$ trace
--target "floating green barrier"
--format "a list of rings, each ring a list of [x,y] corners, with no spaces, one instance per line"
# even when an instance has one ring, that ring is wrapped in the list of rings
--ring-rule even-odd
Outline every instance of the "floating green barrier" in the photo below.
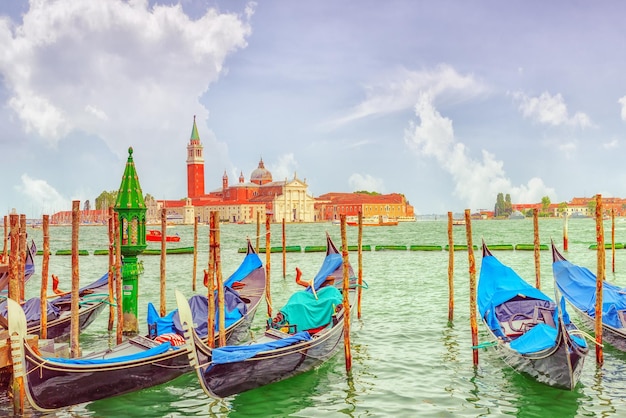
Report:
[[[285,252],[300,252],[302,251],[301,246],[286,246],[285,248]],[[270,253],[280,253],[284,250],[282,246],[277,246],[275,247],[270,247]],[[266,249],[267,248],[263,247],[259,249],[259,253],[266,253]]]
[[[69,250],[57,250],[55,254],[56,255],[72,255],[72,251],[71,249]],[[89,252],[86,250],[79,250],[78,253],[79,256],[89,255]]]
[[[533,251],[536,245],[532,244],[516,244],[515,249],[516,250],[523,250],[521,251],[528,250]],[[550,247],[546,244],[540,244],[539,247],[540,250],[548,250],[549,248]]]
[[[442,250],[442,246],[440,245],[410,245],[409,250],[414,251],[440,251]]]
[[[189,247],[167,248],[166,249],[166,254],[193,254],[194,250],[193,246]],[[161,255],[161,250],[159,249],[145,249],[142,253],[142,254],[147,255]]]
[[[513,250],[514,248],[515,247],[511,244],[491,244],[493,245],[488,245],[488,249],[491,250]]]
[[[625,247],[623,243],[615,243],[615,249],[624,249]],[[597,250],[597,244],[591,244],[588,249]],[[605,243],[605,249],[612,249],[612,244],[610,243]]]
[[[407,250],[407,246],[403,245],[376,245],[375,248],[376,251],[393,250],[402,250],[406,251]]]
[[[453,250],[455,251],[468,250],[467,245],[461,244],[456,244],[453,246]],[[449,251],[449,245],[445,245],[444,249],[446,250],[444,251]],[[476,250],[479,248],[475,245],[473,245],[473,249]]]
[[[307,252],[325,252],[326,250],[326,246],[305,246],[304,250],[305,254]]]
[[[107,249],[96,249],[98,250],[94,250],[94,255],[107,255],[109,254],[109,250]]]

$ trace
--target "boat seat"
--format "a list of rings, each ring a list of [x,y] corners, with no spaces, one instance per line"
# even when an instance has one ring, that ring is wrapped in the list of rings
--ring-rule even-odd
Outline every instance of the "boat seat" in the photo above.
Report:
[[[538,323],[544,323],[553,327],[556,327],[553,317],[553,310],[551,309],[540,306],[536,306],[535,305],[532,316],[524,313],[516,313],[511,315],[508,321],[504,321],[500,322],[505,336],[511,338],[522,335]]]

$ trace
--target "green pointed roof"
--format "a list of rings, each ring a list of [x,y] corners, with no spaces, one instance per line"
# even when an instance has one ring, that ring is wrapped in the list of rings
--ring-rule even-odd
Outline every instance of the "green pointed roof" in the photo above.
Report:
[[[190,140],[194,141],[198,141],[200,140],[196,124],[195,116],[194,114],[193,126]]]
[[[146,207],[132,156],[133,150],[130,146],[128,150],[129,154],[122,180],[118,193],[116,202],[115,209],[146,209]]]

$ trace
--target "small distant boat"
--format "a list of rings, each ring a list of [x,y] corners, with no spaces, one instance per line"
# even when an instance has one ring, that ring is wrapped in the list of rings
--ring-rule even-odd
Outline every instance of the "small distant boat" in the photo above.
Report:
[[[466,225],[466,223],[465,219],[453,219],[452,221],[452,225],[455,226],[462,226]]]
[[[162,240],[162,235],[161,231],[157,230],[149,230],[147,234],[146,235],[146,241],[157,242],[161,242]],[[170,235],[166,236],[166,241],[169,242],[179,242],[180,240],[180,236],[176,235]]]
[[[362,226],[398,226],[398,220],[392,220],[385,216],[374,215],[370,217],[362,217]],[[348,216],[346,219],[346,224],[349,226],[358,226],[358,216]]]
[[[514,211],[509,215],[508,219],[512,220],[516,220],[525,219],[525,217],[523,213],[519,211]]]

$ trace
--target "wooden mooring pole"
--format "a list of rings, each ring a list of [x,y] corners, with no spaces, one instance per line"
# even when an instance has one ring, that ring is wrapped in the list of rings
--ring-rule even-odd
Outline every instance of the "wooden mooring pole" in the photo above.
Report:
[[[10,244],[9,265],[9,288],[8,297],[20,304],[19,293],[19,247],[19,238],[20,234],[19,227],[19,215],[15,214],[10,214]],[[16,368],[21,366],[20,372],[13,373],[11,389],[14,416],[22,416],[24,411],[25,401],[25,391],[23,379],[23,369],[24,365],[14,365]]]
[[[449,323],[453,322],[454,312],[454,249],[453,226],[453,213],[448,211],[448,247],[449,249],[448,254],[449,258],[448,263],[448,277],[449,295],[448,318]]]
[[[194,215],[194,239],[193,243],[194,247],[193,256],[193,262],[192,283],[192,292],[196,292],[197,267],[198,242],[198,217]]]
[[[47,313],[47,299],[48,281],[49,259],[50,254],[49,245],[49,215],[43,215],[42,225],[43,239],[43,255],[41,279],[40,300],[40,313]],[[42,314],[40,317],[40,335],[41,339],[47,339],[47,314]]]
[[[615,208],[612,208],[611,211],[612,228],[611,231],[612,252],[612,272],[615,273],[615,248],[616,250],[615,243]]]
[[[266,288],[265,295],[267,307],[267,312],[268,318],[272,318],[272,312],[271,293],[270,289],[271,255],[271,238],[270,219],[270,215],[266,213],[266,235],[265,233],[266,241]]]
[[[564,251],[568,251],[568,219],[569,215],[566,213],[564,213],[564,217],[563,236],[563,249]]]
[[[344,328],[343,332],[344,338],[344,351],[346,372],[350,372],[352,362],[351,357],[350,334],[350,314],[349,291],[350,274],[349,269],[348,246],[346,228],[346,214],[340,214],[341,228],[342,251],[343,269],[343,296],[344,318]]]
[[[216,219],[212,211],[209,220],[210,229],[209,234],[209,257],[208,272],[206,272],[207,300],[208,298],[208,320],[207,324],[208,328],[207,343],[209,347],[214,348],[215,344],[215,263],[215,227]]]
[[[167,213],[166,208],[162,208],[161,211],[161,245],[160,268],[160,316],[162,317],[166,315],[166,249],[166,245]]]
[[[596,194],[596,211],[595,215],[596,219],[597,256],[596,298],[595,310],[596,314],[595,318],[596,358],[596,362],[598,366],[603,366],[603,352],[602,343],[603,339],[602,318],[603,314],[602,310],[603,302],[603,284],[605,276],[605,254],[604,235],[603,220],[602,199],[600,194]]]
[[[70,354],[71,358],[76,358],[81,356],[81,352],[79,342],[80,329],[79,306],[79,290],[80,286],[79,263],[79,239],[80,217],[80,201],[74,200],[72,204],[72,253],[71,257],[72,269],[71,306],[71,333]]]
[[[108,237],[109,241],[108,262],[108,281],[109,303],[108,331],[112,331],[114,327],[115,313],[115,303],[114,305],[115,297],[114,298],[115,290],[115,250],[116,252],[115,243],[115,238],[114,211],[113,206],[109,206],[108,211]]]
[[[222,347],[226,345],[225,329],[225,301],[224,288],[221,267],[221,254],[219,216],[219,212],[214,212],[215,220],[215,264],[217,288],[218,300],[219,322],[218,324],[219,328],[219,347]]]
[[[285,218],[283,218],[282,223],[282,268],[283,278],[286,278],[286,235]]]
[[[471,225],[471,218],[470,209],[465,210],[466,231],[469,267],[469,274],[470,310],[470,316],[471,338],[473,350],[473,362],[474,366],[478,366],[478,340],[477,309],[477,304],[476,300],[477,296],[476,271],[474,254],[473,249],[473,245]],[[450,251],[454,250],[452,247]]]
[[[123,311],[123,297],[122,274],[121,270],[122,266],[121,247],[121,242],[119,213],[115,210],[113,218],[114,222],[115,261],[115,275],[116,295],[117,317],[116,340],[117,345],[122,343],[124,322]]]
[[[358,276],[357,299],[357,316],[360,320],[361,316],[362,287],[363,281],[363,277],[362,242],[363,229],[362,220],[362,213],[360,210],[358,213]]]
[[[534,207],[533,212],[534,239],[534,261],[535,265],[536,285],[535,283],[537,289],[541,289],[541,284],[540,261],[540,241],[539,236],[538,213],[538,209]]]

